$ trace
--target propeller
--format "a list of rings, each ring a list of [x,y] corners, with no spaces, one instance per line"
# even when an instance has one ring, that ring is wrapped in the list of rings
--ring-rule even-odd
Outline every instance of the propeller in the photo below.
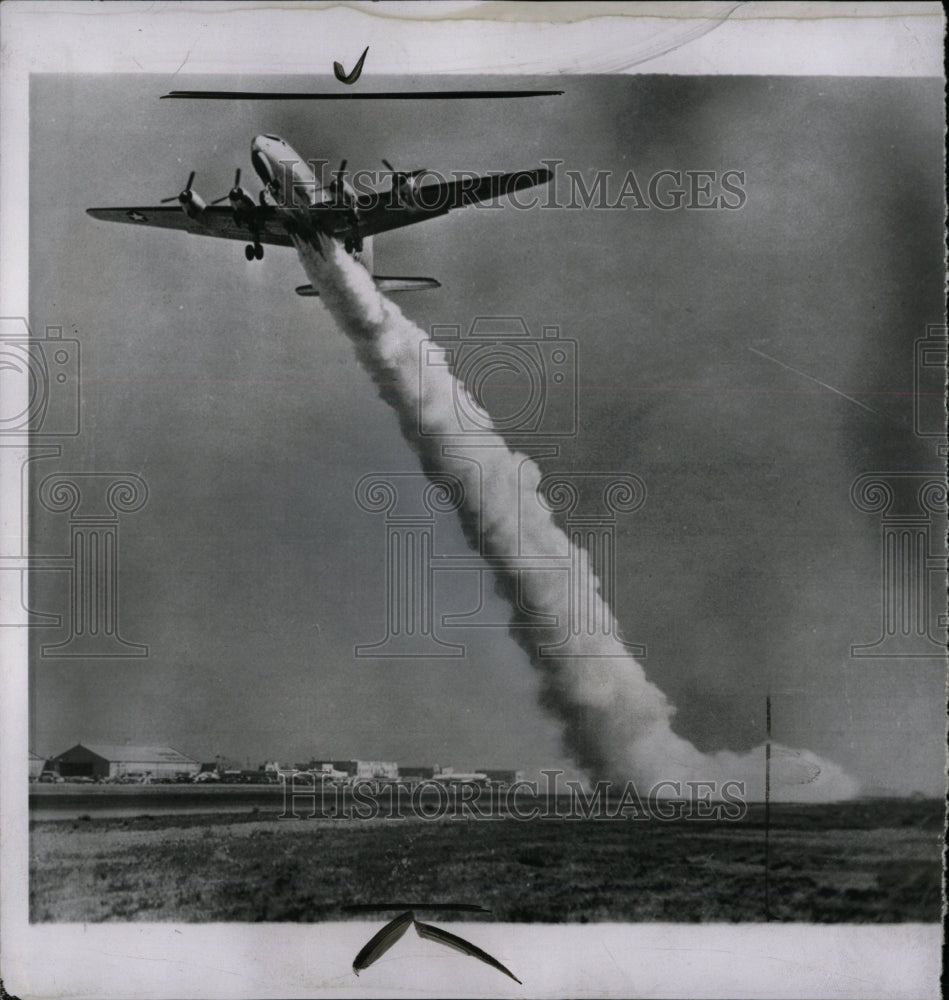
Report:
[[[234,202],[239,202],[244,199],[245,193],[240,186],[241,169],[237,168],[235,172],[234,183],[232,189],[224,196],[213,201],[211,204],[218,204],[227,200]]]
[[[192,171],[189,176],[186,186],[179,194],[162,199],[160,203],[163,204],[177,200],[183,205],[187,204],[192,201],[194,197],[192,187],[196,175],[196,171]]]

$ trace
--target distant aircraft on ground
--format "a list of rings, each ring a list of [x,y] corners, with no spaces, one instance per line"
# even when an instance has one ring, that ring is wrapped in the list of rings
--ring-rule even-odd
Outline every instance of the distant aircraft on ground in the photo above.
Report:
[[[454,772],[450,773],[441,773],[435,774],[433,780],[451,785],[454,784],[477,785],[485,785],[489,784],[489,779],[487,774],[482,772]]]
[[[264,186],[257,203],[241,188],[239,168],[230,193],[208,204],[193,189],[195,173],[191,172],[184,190],[155,206],[90,208],[86,213],[99,220],[185,231],[194,234],[247,242],[244,253],[248,261],[263,259],[264,245],[294,246],[294,240],[304,240],[319,249],[317,234],[341,241],[347,251],[373,275],[372,236],[446,214],[450,209],[485,201],[549,182],[553,174],[545,169],[486,176],[466,175],[450,182],[422,185],[427,170],[397,171],[383,161],[392,176],[390,190],[357,196],[346,179],[344,159],[331,184],[323,187],[310,166],[282,139],[273,135],[258,135],[252,142],[252,163]],[[440,287],[434,278],[372,275],[377,286],[387,292]],[[302,297],[320,294],[309,283],[295,289]],[[166,204],[177,200],[179,207]]]

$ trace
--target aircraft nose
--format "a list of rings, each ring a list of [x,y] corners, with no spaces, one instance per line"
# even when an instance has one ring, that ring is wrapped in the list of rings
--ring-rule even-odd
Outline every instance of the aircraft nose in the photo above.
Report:
[[[251,158],[254,168],[264,185],[274,182],[274,173],[269,156],[267,154],[267,149],[269,142],[266,136],[258,135],[253,140],[251,146]]]

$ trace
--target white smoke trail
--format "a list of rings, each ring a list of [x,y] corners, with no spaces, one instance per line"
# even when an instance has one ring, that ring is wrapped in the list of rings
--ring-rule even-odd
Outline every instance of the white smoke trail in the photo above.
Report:
[[[541,471],[533,461],[510,450],[500,436],[480,437],[479,465],[443,454],[438,438],[419,435],[419,416],[424,413],[424,426],[447,435],[459,433],[452,395],[467,390],[456,382],[447,364],[429,364],[431,377],[421,381],[419,370],[420,349],[424,344],[429,360],[442,349],[377,290],[368,272],[348,256],[338,242],[326,239],[315,249],[301,240],[295,240],[304,269],[331,314],[356,348],[357,356],[378,387],[381,397],[396,411],[406,440],[417,451],[426,474],[451,474],[462,482],[465,496],[460,512],[468,543],[496,560],[499,591],[517,608],[518,566],[504,556],[521,551],[542,555],[562,555],[571,544],[548,512],[540,510],[535,501]],[[552,636],[513,618],[511,633],[541,672],[543,706],[560,718],[567,748],[591,777],[624,783],[632,779],[640,790],[652,789],[659,781],[743,781],[747,799],[761,799],[764,792],[764,747],[741,754],[724,751],[706,755],[671,730],[674,708],[615,637],[618,628],[596,585],[596,621],[609,621],[593,657],[585,635],[584,656],[537,657],[537,649]],[[858,786],[836,765],[806,751],[773,746],[771,796],[787,801],[826,801],[853,796]],[[557,622],[568,620],[567,592],[554,573],[520,573],[521,606],[556,615]],[[576,567],[596,581],[585,550],[574,551]],[[480,506],[481,487],[491,490],[491,504]],[[469,395],[466,401],[470,410],[478,409]]]

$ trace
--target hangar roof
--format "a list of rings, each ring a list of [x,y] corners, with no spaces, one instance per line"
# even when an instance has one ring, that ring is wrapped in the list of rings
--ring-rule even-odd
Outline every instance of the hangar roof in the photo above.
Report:
[[[198,762],[169,746],[147,746],[92,744],[80,743],[61,754],[60,757],[79,749],[83,749],[110,762],[143,763],[170,763],[193,764]]]

